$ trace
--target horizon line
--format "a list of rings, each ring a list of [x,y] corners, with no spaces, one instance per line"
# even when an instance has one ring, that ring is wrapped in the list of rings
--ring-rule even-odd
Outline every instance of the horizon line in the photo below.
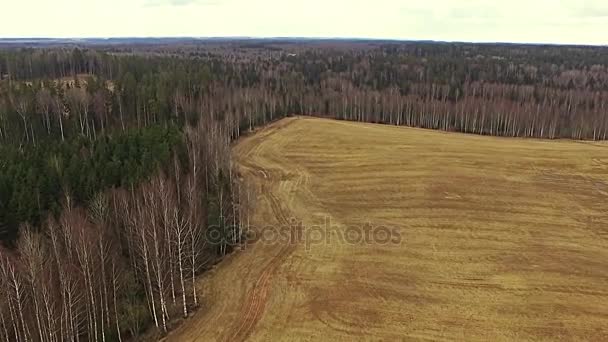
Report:
[[[597,47],[608,47],[608,43],[599,44],[591,43],[578,43],[566,42],[562,43],[554,42],[543,42],[499,41],[484,41],[450,40],[404,38],[363,37],[329,36],[259,36],[237,35],[231,35],[190,36],[186,35],[182,36],[130,36],[94,36],[72,37],[37,36],[21,37],[0,37],[0,43],[13,41],[17,42],[21,41],[52,40],[81,41],[91,40],[150,39],[180,39],[203,40],[218,40],[225,39],[236,40],[240,39],[245,40],[252,40],[256,39],[263,40],[275,40],[279,39],[292,40],[340,40],[345,41],[349,40],[370,41],[416,42],[425,42],[463,44],[501,44],[524,45],[535,45]]]

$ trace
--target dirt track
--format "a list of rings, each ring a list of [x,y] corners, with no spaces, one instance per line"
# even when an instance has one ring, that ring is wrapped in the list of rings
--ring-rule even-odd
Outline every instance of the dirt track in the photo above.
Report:
[[[405,128],[307,118],[284,119],[239,142],[235,151],[244,175],[254,181],[260,194],[253,223],[255,232],[289,232],[291,236],[312,237],[288,241],[262,238],[231,256],[199,281],[204,308],[168,336],[168,341],[317,340],[350,341],[354,339],[379,340],[608,340],[608,150],[605,144],[584,144],[567,141],[546,141],[484,137]],[[375,238],[361,239],[355,233],[376,232]],[[319,243],[319,231],[328,242]],[[382,233],[391,231],[389,243]],[[277,228],[262,230],[268,224]]]

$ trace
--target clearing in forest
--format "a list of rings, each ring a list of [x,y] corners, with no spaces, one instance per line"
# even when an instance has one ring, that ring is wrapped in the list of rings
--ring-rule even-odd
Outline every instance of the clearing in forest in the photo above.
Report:
[[[608,340],[608,144],[597,143],[500,138],[309,118],[286,118],[240,141],[234,148],[243,175],[256,184],[259,195],[251,228],[255,240],[200,279],[203,308],[166,338],[171,341],[214,341],[331,340],[335,341],[420,339],[425,340]]]

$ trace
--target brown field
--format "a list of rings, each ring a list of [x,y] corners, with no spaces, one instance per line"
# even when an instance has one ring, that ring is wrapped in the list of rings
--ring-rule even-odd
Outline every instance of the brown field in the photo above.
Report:
[[[478,341],[541,340],[608,340],[608,144],[498,138],[307,118],[290,118],[278,122],[241,141],[234,148],[244,175],[254,181],[260,193],[253,220],[255,233],[268,224],[309,237],[315,225],[331,224],[324,235],[332,240],[322,244],[307,237],[293,243],[257,240],[228,258],[200,280],[203,308],[166,338],[170,341],[251,341],[456,340]],[[400,236],[387,244],[380,235],[367,241],[339,238],[346,232],[354,232],[368,222],[376,233],[386,226]],[[294,217],[303,225],[287,224]]]

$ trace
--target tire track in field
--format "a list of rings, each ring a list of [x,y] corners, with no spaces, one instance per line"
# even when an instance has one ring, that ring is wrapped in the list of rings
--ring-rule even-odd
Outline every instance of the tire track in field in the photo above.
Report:
[[[283,263],[288,256],[294,251],[297,244],[292,238],[285,243],[281,241],[277,244],[279,251],[268,263],[258,277],[253,288],[249,292],[246,297],[246,300],[238,316],[241,320],[234,332],[224,341],[244,341],[249,337],[257,324],[263,316],[272,282],[273,276]],[[298,231],[293,232],[293,229],[299,229],[299,226],[292,227],[290,223],[290,211],[281,203],[289,203],[288,197],[282,202],[275,193],[279,190],[272,185],[279,185],[282,172],[268,169],[263,167],[261,163],[256,163],[255,155],[257,155],[264,150],[261,141],[257,139],[253,147],[242,154],[248,157],[246,162],[242,159],[238,162],[244,168],[249,170],[261,183],[262,194],[268,202],[271,208],[272,213],[276,218],[279,224],[281,230],[288,229],[291,236],[295,233],[299,235]],[[294,191],[300,184],[300,179],[304,176],[298,172],[298,179],[295,184]]]
[[[287,257],[295,249],[295,244],[291,243],[285,245],[280,247],[280,251],[275,255],[264,269],[258,278],[255,285],[248,295],[246,302],[238,317],[244,317],[235,332],[225,341],[243,341],[247,339],[263,315],[271,284],[272,277]],[[280,205],[277,197],[270,194],[267,197],[271,205],[273,211],[280,219],[282,224],[290,224],[286,218],[284,209]]]

